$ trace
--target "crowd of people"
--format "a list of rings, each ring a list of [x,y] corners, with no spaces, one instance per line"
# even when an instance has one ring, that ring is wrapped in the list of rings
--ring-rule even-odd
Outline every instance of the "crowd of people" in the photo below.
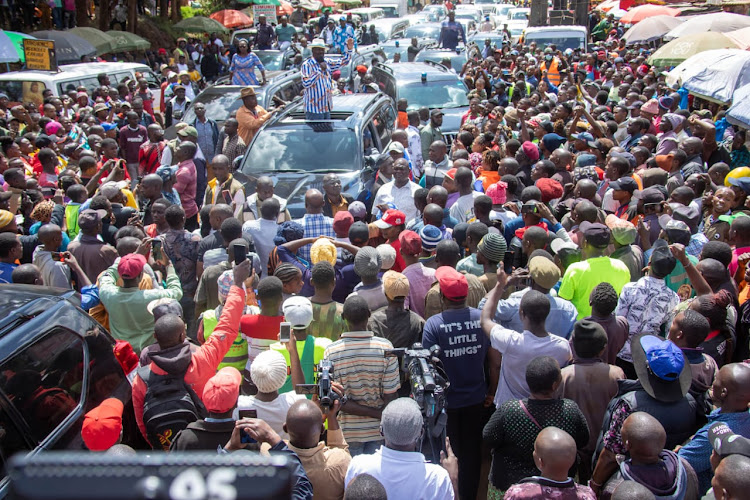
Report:
[[[250,85],[241,92],[242,107],[219,128],[196,103],[194,123],[180,121],[202,78],[196,67],[183,39],[163,69],[163,114],[154,112],[154,99],[143,78],[114,83],[103,73],[94,92],[81,88],[60,98],[45,90],[42,103],[10,104],[0,93],[0,282],[78,290],[82,307],[117,339],[128,343],[133,405],[143,443],[121,443],[123,402],[110,399],[86,415],[81,436],[89,450],[128,452],[127,445],[171,451],[256,449],[286,454],[295,464],[293,498],[475,498],[487,489],[487,498],[648,499],[742,498],[750,483],[750,367],[743,362],[750,357],[750,163],[745,130],[727,123],[723,108],[668,85],[661,70],[646,64],[649,48],[629,46],[614,33],[584,51],[534,46],[476,47],[462,71],[471,104],[452,143],[442,136],[442,110],[413,110],[399,101],[397,122],[387,149],[364,151],[375,159],[376,173],[355,197],[344,192],[337,173],[326,174],[320,188],[306,189],[302,217],[294,219],[270,177],[257,178],[254,193],[234,177],[234,163],[274,111],[261,108]],[[411,346],[440,347],[436,356],[447,381],[444,453],[427,464],[422,453],[424,410],[410,395],[411,381],[386,350]],[[354,35],[342,40],[343,58],[328,58],[326,40],[314,39],[301,66],[306,117],[311,120],[329,119],[336,85],[334,72],[357,50]],[[332,364],[334,401],[325,407],[294,388],[316,382],[320,362]],[[258,83],[244,80],[256,41],[241,41],[229,67],[242,86]],[[180,380],[180,401],[161,399],[159,386]],[[175,126],[177,138],[166,142],[161,124]],[[366,66],[359,82],[369,85]]]

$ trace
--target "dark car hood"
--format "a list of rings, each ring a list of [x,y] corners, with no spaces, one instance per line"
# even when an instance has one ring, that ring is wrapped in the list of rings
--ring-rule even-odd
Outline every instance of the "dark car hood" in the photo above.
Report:
[[[300,218],[305,214],[304,197],[307,190],[313,188],[323,191],[322,181],[327,172],[308,173],[304,172],[260,172],[250,175],[237,171],[232,175],[244,185],[247,197],[255,192],[257,179],[262,176],[267,176],[274,180],[274,194],[287,200],[287,208],[293,218]],[[359,170],[351,172],[335,172],[340,178],[342,185],[342,192],[350,195],[356,198],[362,190],[362,183]]]

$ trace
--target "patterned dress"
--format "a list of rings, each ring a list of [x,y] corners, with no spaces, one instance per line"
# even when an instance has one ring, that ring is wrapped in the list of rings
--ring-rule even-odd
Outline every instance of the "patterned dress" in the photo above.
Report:
[[[251,52],[244,56],[236,53],[232,58],[231,64],[229,70],[233,73],[232,80],[232,85],[241,85],[245,86],[252,85],[260,85],[254,71],[256,68],[261,71],[266,71],[257,55]]]

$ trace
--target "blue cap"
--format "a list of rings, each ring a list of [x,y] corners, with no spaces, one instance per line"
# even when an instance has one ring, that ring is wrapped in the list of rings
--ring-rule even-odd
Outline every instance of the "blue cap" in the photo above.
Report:
[[[668,340],[663,340],[653,335],[645,335],[640,338],[640,344],[645,354],[648,367],[650,372],[661,380],[669,382],[674,381],[678,379],[685,365],[685,360],[681,349],[672,342]]]
[[[565,138],[557,134],[551,133],[545,134],[542,138],[542,143],[547,150],[551,152],[560,147],[566,140]]]
[[[750,194],[750,177],[734,178],[729,177],[727,180],[732,186],[736,186],[740,188],[747,193]]]
[[[592,134],[587,132],[580,132],[582,133],[574,134],[573,133],[572,138],[581,140],[587,143],[591,142],[592,143],[594,142],[594,138]]]

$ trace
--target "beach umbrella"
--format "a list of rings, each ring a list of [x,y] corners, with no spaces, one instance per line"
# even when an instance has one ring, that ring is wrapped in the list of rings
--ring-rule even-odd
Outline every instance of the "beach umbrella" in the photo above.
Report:
[[[723,33],[736,30],[750,26],[750,16],[747,16],[724,12],[705,14],[687,17],[685,21],[666,34],[664,38],[669,40],[681,37],[690,34],[701,33],[709,31],[719,32]]]
[[[660,39],[668,32],[683,22],[684,18],[675,17],[664,15],[660,15],[647,18],[637,24],[633,25],[623,36],[627,43],[630,44],[649,42]]]
[[[676,66],[695,54],[709,50],[715,49],[738,48],[738,45],[724,34],[716,32],[706,32],[683,36],[669,42],[661,47],[648,59],[648,63],[658,67],[663,67]]]
[[[210,18],[220,23],[227,28],[232,28],[243,27],[252,25],[252,19],[247,15],[240,11],[231,9],[226,9],[214,13],[210,15]]]
[[[280,0],[281,5],[277,7],[277,15],[286,15],[288,16],[292,14],[294,10],[294,8],[291,3],[290,3],[285,0]]]
[[[626,10],[619,8],[614,9],[610,10],[608,14],[613,15],[615,19],[621,20],[620,19],[627,14]]]
[[[731,31],[724,33],[726,36],[738,44],[739,47],[745,50],[750,49],[750,27],[737,30]]]
[[[600,11],[607,12],[613,9],[615,9],[619,8],[620,2],[619,0],[605,0],[605,1],[599,4],[595,9]]]
[[[55,46],[56,60],[59,65],[63,64],[80,63],[82,56],[93,56],[97,54],[97,49],[88,41],[68,31],[59,31],[45,30],[33,32],[32,35],[38,39],[51,40],[55,41]]]
[[[97,55],[107,54],[114,52],[116,43],[110,35],[98,29],[90,27],[77,27],[69,30],[68,32],[80,37],[92,44],[97,49]]]
[[[20,56],[18,50],[17,52],[16,46],[10,38],[4,31],[0,31],[0,63],[11,63],[16,62],[20,60]]]
[[[279,6],[280,4],[280,0],[237,0],[239,4],[240,3],[253,4],[260,5],[272,5]]]
[[[648,18],[656,16],[663,16],[677,17],[681,12],[680,10],[660,5],[645,4],[633,8],[627,12],[627,14],[621,18],[621,22],[627,24],[636,24]]]
[[[733,95],[733,101],[726,114],[727,121],[733,125],[740,126],[746,128],[750,128],[750,83],[736,90]]]
[[[735,91],[741,87],[750,83],[750,51],[732,50],[716,56],[704,69],[684,80],[683,87],[692,93],[711,101],[721,103],[727,103],[731,101]]]
[[[227,33],[230,31],[219,22],[210,18],[202,16],[195,16],[183,20],[175,24],[174,28],[189,32],[200,33],[205,33],[218,32]]]
[[[112,37],[115,45],[113,52],[121,52],[143,50],[147,50],[151,48],[151,42],[135,34],[125,31],[119,31],[111,30],[106,33]]]
[[[721,57],[725,54],[738,51],[736,49],[717,49],[700,52],[690,57],[667,73],[666,78],[666,82],[670,85],[681,84],[686,80],[706,68],[711,61]]]
[[[28,39],[36,39],[33,36],[22,33],[15,32],[11,31],[0,31],[0,33],[4,34],[13,45],[16,52],[16,59],[6,61],[4,60],[0,62],[14,62],[18,61],[25,62],[25,57],[23,45],[23,40]],[[7,57],[11,57],[10,55]]]

